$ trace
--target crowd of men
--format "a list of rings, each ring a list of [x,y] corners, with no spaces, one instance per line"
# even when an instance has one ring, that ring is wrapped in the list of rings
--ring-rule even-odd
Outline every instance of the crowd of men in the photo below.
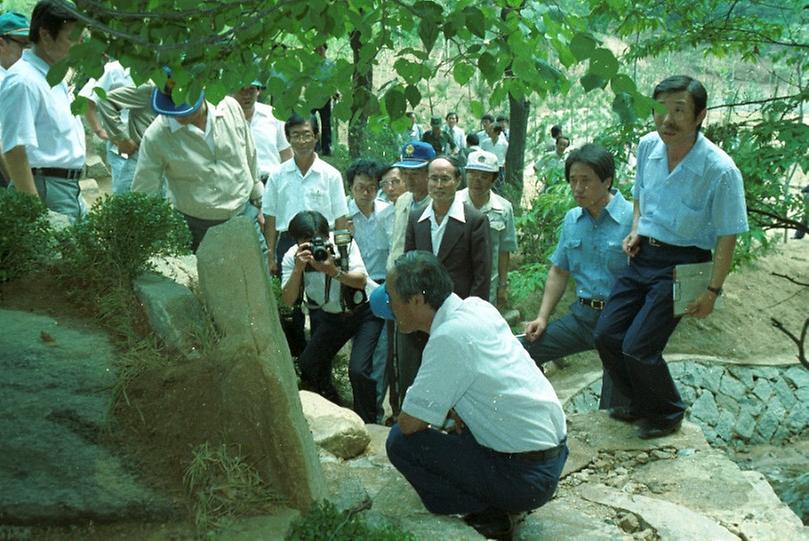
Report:
[[[513,514],[537,508],[552,496],[568,453],[564,413],[541,364],[585,350],[597,350],[604,366],[601,405],[614,420],[637,423],[639,438],[663,437],[679,429],[686,408],[661,353],[682,316],[675,314],[672,295],[673,267],[714,260],[708,287],[687,306],[684,314],[701,318],[711,314],[729,271],[737,235],[748,229],[741,175],[730,157],[701,134],[708,95],[700,82],[688,76],[669,77],[656,86],[652,96],[665,109],[654,113],[656,130],[640,139],[631,204],[617,191],[613,155],[598,145],[588,143],[565,154],[570,141],[555,125],[553,149],[577,205],[565,215],[537,317],[526,324],[525,335],[515,336],[497,310],[507,303],[509,256],[518,249],[512,204],[496,192],[504,167],[509,128],[505,119],[483,116],[481,133],[465,135],[454,111],[431,119],[429,131],[423,133],[414,116],[397,161],[388,165],[365,159],[354,161],[343,174],[315,152],[321,129],[314,117],[294,115],[282,122],[270,106],[258,101],[264,86],[255,80],[214,105],[202,94],[191,104],[173,98],[171,71],[162,89],[150,82],[136,87],[123,65],[111,60],[98,81],[90,81],[80,93],[92,102],[86,115],[89,128],[106,142],[115,195],[134,190],[168,198],[187,221],[195,251],[208,229],[239,215],[255,222],[256,238],[266,254],[266,271],[281,278],[282,301],[295,308],[285,330],[305,386],[336,402],[342,401],[332,381],[332,360],[345,343],[352,341],[349,371],[354,409],[366,423],[384,422],[383,402],[388,396],[395,421],[388,440],[388,456],[419,493],[426,507],[435,513],[458,514],[485,535],[506,539],[513,528]],[[50,209],[80,221],[86,212],[79,184],[85,161],[85,134],[80,119],[69,112],[72,95],[64,81],[51,88],[45,78],[50,67],[65,58],[78,37],[77,20],[58,3],[42,0],[33,9],[31,21],[17,13],[0,14],[0,141],[0,172],[13,189],[41,198]],[[550,320],[572,275],[577,297],[566,316]],[[309,339],[304,332],[306,313],[310,321]]]

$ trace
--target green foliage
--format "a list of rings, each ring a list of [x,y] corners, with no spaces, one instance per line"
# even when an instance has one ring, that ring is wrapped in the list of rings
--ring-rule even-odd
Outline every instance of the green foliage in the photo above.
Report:
[[[280,278],[274,275],[270,277],[272,292],[281,318],[291,317],[292,313],[292,308],[284,303],[282,300],[282,291]]]
[[[202,531],[222,527],[235,518],[257,514],[269,511],[274,503],[278,502],[279,498],[264,482],[256,470],[244,461],[238,450],[223,444],[217,447],[211,447],[207,442],[195,447],[192,451],[193,458],[186,468],[183,479],[186,490],[193,501],[196,526]]]
[[[308,512],[294,521],[285,535],[284,541],[416,541],[414,534],[389,526],[378,528],[370,527],[356,514],[349,511],[338,511],[332,502],[324,500],[311,508]]]
[[[152,257],[176,255],[187,253],[190,245],[190,233],[183,219],[164,199],[142,193],[130,193],[117,196],[106,196],[93,207],[86,219],[65,230],[62,235],[62,260],[58,266],[62,278],[74,288],[88,287],[99,293],[111,286],[122,286],[128,289],[132,280],[153,266],[148,262]]]
[[[514,299],[521,299],[530,296],[538,289],[544,286],[550,266],[548,259],[555,249],[565,214],[575,205],[566,182],[551,185],[533,200],[530,209],[515,217],[521,259],[524,263],[520,268],[509,273],[509,294]]]
[[[38,197],[22,193],[15,190],[0,190],[0,283],[19,277],[43,264],[53,249],[53,233],[50,227],[45,206]]]

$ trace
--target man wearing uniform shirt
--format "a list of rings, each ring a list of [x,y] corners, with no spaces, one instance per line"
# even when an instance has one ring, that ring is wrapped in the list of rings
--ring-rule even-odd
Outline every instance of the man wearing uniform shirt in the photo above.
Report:
[[[144,133],[132,188],[134,192],[157,193],[161,191],[164,177],[172,194],[174,205],[183,215],[192,235],[192,249],[196,251],[207,230],[235,216],[244,215],[254,221],[262,248],[264,243],[258,222],[258,215],[263,187],[257,177],[257,160],[251,133],[238,102],[227,96],[217,105],[204,100],[204,90],[194,104],[175,104],[172,98],[173,81],[170,76],[163,91],[156,88],[152,90],[152,108],[159,116]]]
[[[117,154],[126,158],[117,184],[113,176],[113,193],[124,193],[131,190],[131,185],[139,156],[138,151],[144,134],[156,117],[151,105],[151,99],[155,86],[151,83],[146,83],[138,86],[123,86],[107,92],[104,99],[99,99],[96,105],[97,115],[110,141],[117,149]]]
[[[342,287],[364,290],[368,295],[374,285],[368,281],[366,269],[356,243],[352,241],[348,247],[348,269],[344,271],[342,265],[338,265],[330,251],[322,261],[316,260],[312,249],[312,239],[318,236],[334,245],[334,236],[325,217],[320,212],[307,210],[296,214],[288,224],[288,232],[296,242],[286,252],[282,261],[282,299],[285,304],[294,305],[304,290],[309,309],[312,326],[311,339],[297,359],[304,385],[339,405],[340,399],[331,379],[332,359],[348,340],[352,338],[352,349],[349,364],[349,377],[353,392],[354,410],[367,424],[377,421],[376,383],[372,375],[372,357],[384,322],[372,313],[367,298],[354,306],[343,302]]]
[[[390,241],[392,234],[394,214],[394,206],[375,197],[379,184],[380,166],[376,161],[362,159],[354,162],[347,168],[346,175],[351,196],[348,207],[354,237],[363,259],[369,278],[378,284],[384,283],[386,275],[386,264],[390,249]],[[373,377],[377,384],[377,411],[381,417],[382,407],[387,389],[387,379],[386,374],[389,339],[387,330],[382,328],[373,358]]]
[[[74,222],[86,214],[86,205],[82,197],[79,181],[85,162],[85,135],[80,119],[70,112],[72,97],[64,80],[52,88],[46,79],[50,67],[66,58],[72,46],[76,43],[80,30],[73,15],[59,4],[50,0],[42,0],[34,6],[29,36],[34,48],[23,51],[21,59],[9,68],[1,90],[0,125],[3,129],[2,143],[11,183],[18,191],[39,196],[48,208],[65,215]]]
[[[0,88],[6,74],[6,70],[19,60],[24,49],[28,47],[29,25],[28,21],[23,15],[13,12],[8,12],[0,15]],[[2,132],[0,129],[0,187],[7,187],[9,175],[2,149]]]
[[[391,462],[413,486],[427,509],[435,514],[464,514],[464,520],[487,538],[510,539],[513,529],[512,513],[528,512],[543,505],[552,498],[567,457],[565,415],[551,384],[536,367],[497,310],[485,300],[473,297],[462,299],[453,292],[453,284],[448,272],[432,253],[416,250],[399,257],[384,286],[372,292],[371,305],[377,316],[395,318],[403,334],[419,331],[429,334],[421,368],[406,397],[397,423],[391,429],[385,446]]]
[[[458,116],[456,112],[452,111],[447,114],[445,118],[449,132],[452,136],[454,140],[456,148],[458,152],[462,151],[466,145],[466,135],[463,129],[458,126]]]
[[[259,176],[263,184],[266,184],[268,178],[282,163],[292,158],[292,150],[284,132],[284,123],[275,117],[271,106],[257,101],[263,85],[258,81],[253,81],[250,86],[244,87],[232,95],[242,108],[246,119],[250,124],[258,158]]]
[[[661,353],[680,319],[674,314],[672,288],[675,265],[710,261],[715,250],[712,274],[707,289],[687,307],[686,316],[706,317],[712,312],[730,268],[737,235],[747,230],[746,208],[741,174],[730,157],[699,132],[706,113],[707,94],[701,82],[687,76],[673,76],[655,86],[653,97],[666,111],[653,113],[657,130],[641,138],[637,154],[637,170],[634,188],[634,218],[631,230],[623,242],[623,251],[632,258],[629,266],[618,278],[596,327],[595,342],[603,364],[618,389],[630,398],[630,406],[612,413],[628,421],[640,420],[638,436],[643,439],[665,436],[679,429],[686,408]]]
[[[118,88],[136,86],[129,74],[129,69],[124,67],[117,61],[113,61],[106,64],[102,75],[98,80],[90,79],[78,94],[88,99],[88,107],[86,113],[86,117],[91,128],[98,137],[106,142],[107,154],[107,162],[111,168],[112,190],[113,194],[122,194],[130,191],[137,162],[137,157],[124,152],[114,145],[98,117],[97,112],[97,105],[102,99],[93,89],[98,88],[103,89],[106,94]],[[124,121],[128,120],[128,110],[123,110]]]
[[[491,191],[499,171],[497,157],[493,154],[480,149],[469,154],[465,170],[468,187],[457,192],[456,197],[463,202],[468,203],[481,212],[488,218],[490,229],[490,237],[492,252],[491,278],[490,282],[489,301],[497,307],[504,307],[507,301],[508,289],[508,270],[511,253],[517,250],[517,238],[512,205],[509,201]]]
[[[605,149],[595,144],[587,144],[571,153],[565,164],[565,176],[578,206],[566,213],[557,247],[550,259],[551,264],[537,317],[526,325],[526,332],[521,341],[537,365],[595,348],[593,333],[617,276],[628,266],[626,256],[622,251],[621,244],[632,226],[632,205],[624,199],[620,192],[612,188],[615,171],[613,156]],[[607,409],[626,405],[627,399],[614,389],[611,378],[605,373],[602,384],[601,407]],[[550,318],[564,293],[571,275],[575,281],[577,301],[572,304],[568,314],[552,322]]]

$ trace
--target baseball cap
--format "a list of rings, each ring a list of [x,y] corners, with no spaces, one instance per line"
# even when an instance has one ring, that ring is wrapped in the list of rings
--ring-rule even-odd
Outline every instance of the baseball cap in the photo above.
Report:
[[[432,117],[430,123],[431,126],[441,126],[442,124],[442,119],[439,117]]]
[[[499,172],[498,158],[495,154],[482,150],[475,150],[469,154],[465,168],[467,170],[474,170],[494,173]]]
[[[205,94],[204,89],[200,92],[200,95],[194,104],[183,103],[179,104],[175,104],[172,98],[172,91],[174,83],[171,70],[164,66],[164,71],[168,78],[165,87],[161,90],[156,88],[152,91],[151,102],[151,106],[155,113],[173,117],[180,117],[187,116],[197,111],[203,103]]]
[[[411,141],[403,146],[399,162],[394,163],[393,167],[407,168],[411,169],[425,167],[429,161],[433,159],[436,155],[435,151],[431,144],[419,141]]]
[[[29,36],[29,23],[26,17],[16,12],[7,12],[0,15],[0,36],[6,36],[23,37],[27,39]]]
[[[394,320],[395,318],[391,307],[388,293],[384,284],[374,289],[369,298],[371,310],[377,317],[388,320]]]

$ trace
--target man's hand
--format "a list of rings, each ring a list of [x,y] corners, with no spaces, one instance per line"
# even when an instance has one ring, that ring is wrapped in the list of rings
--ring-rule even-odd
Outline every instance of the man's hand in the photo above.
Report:
[[[105,129],[99,126],[98,128],[94,129],[94,132],[99,138],[100,139],[105,141],[110,139],[109,138],[108,134]]]
[[[545,331],[547,327],[547,322],[545,318],[539,317],[538,318],[526,324],[525,329],[525,336],[528,341],[533,342],[539,338]]]
[[[271,275],[275,275],[277,273],[278,269],[274,250],[270,250],[268,256],[268,265],[269,271]]]
[[[136,153],[139,147],[133,140],[129,139],[124,139],[126,140],[119,141],[115,143],[120,153],[130,155]]]
[[[454,408],[449,410],[448,416],[454,423],[454,432],[457,434],[461,434],[466,427],[466,426],[462,419],[458,415]]]
[[[630,257],[634,257],[638,253],[640,246],[640,237],[637,232],[633,230],[623,239],[622,246],[624,253]]]
[[[717,297],[717,295],[711,291],[707,290],[686,307],[685,315],[698,318],[703,318],[712,313]]]

